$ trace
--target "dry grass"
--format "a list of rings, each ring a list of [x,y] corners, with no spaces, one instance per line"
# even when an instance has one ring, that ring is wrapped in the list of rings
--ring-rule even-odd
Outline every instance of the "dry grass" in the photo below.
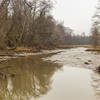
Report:
[[[28,47],[29,48],[25,47],[18,47],[13,51],[19,52],[23,52],[21,51],[26,52],[37,52],[38,51],[37,48],[33,47],[32,48]]]
[[[85,51],[100,51],[100,48],[90,48]]]
[[[39,50],[37,48],[33,47],[34,48],[26,47],[18,47],[16,48],[9,48],[5,50],[0,50],[0,54],[14,54],[16,51],[16,53],[23,52],[38,52]]]
[[[85,51],[100,51],[100,46],[95,47],[91,46],[92,47],[87,47],[89,48]]]
[[[61,48],[66,49],[79,47],[91,48],[93,46],[89,45],[60,45],[58,46],[57,47],[57,48]]]
[[[67,49],[79,47],[82,47],[89,48],[85,51],[100,51],[100,46],[94,47],[91,45],[61,45],[56,48],[64,49]]]
[[[18,47],[17,46],[16,51],[20,51],[24,50],[27,51],[28,49],[28,51],[33,49],[31,48],[22,47]]]
[[[98,46],[95,48],[91,45],[58,45],[60,46],[46,47],[40,47],[42,48],[36,47],[19,47],[12,49],[11,47],[9,50],[9,48],[5,50],[0,50],[0,54],[12,54],[16,52],[16,53],[23,52],[38,52],[42,49],[47,49],[45,50],[52,49],[57,49],[55,48],[62,49],[68,49],[73,48],[82,47],[89,48],[85,51],[100,51],[100,46]]]

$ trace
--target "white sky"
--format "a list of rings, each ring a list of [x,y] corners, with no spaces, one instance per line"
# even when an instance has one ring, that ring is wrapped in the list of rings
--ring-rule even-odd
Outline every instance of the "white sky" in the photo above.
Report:
[[[70,27],[75,30],[75,33],[80,34],[83,32],[86,32],[87,35],[90,31],[91,26],[92,24],[92,20],[91,22],[92,17],[95,12],[95,7],[97,3],[98,0],[56,0],[55,8],[53,10],[53,14],[56,20],[59,20],[64,21],[64,25],[67,27]]]

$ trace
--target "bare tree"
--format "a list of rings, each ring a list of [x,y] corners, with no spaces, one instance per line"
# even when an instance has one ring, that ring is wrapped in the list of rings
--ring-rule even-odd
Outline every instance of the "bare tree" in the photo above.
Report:
[[[92,31],[92,42],[94,47],[96,47],[98,45],[99,39],[98,41],[99,35],[99,33],[97,28],[95,27]]]
[[[98,3],[96,7],[96,11],[94,15],[92,21],[93,19],[93,23],[91,31],[92,35],[92,38],[93,42],[92,42],[94,46],[95,47],[100,44],[99,41],[100,43],[99,39],[100,41],[100,31],[99,33],[100,29],[100,0],[98,0]]]

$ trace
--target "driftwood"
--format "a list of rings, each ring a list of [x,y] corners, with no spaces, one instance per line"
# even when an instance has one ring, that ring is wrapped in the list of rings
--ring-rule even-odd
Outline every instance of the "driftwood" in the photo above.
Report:
[[[2,72],[0,72],[0,78],[3,79],[7,79],[7,77],[15,77],[15,74],[6,74]]]
[[[100,73],[100,66],[98,66],[95,70],[99,75]]]
[[[12,54],[0,54],[0,56],[11,56],[12,57],[16,55]]]
[[[7,79],[7,77],[15,77],[15,74],[11,73],[13,74],[6,74],[2,72],[0,72],[0,78],[3,79]],[[1,68],[0,69],[0,70],[7,69],[7,68],[11,68],[13,66],[6,66]]]
[[[7,69],[7,68],[11,68],[13,66],[6,66],[1,68],[0,69],[0,70]]]

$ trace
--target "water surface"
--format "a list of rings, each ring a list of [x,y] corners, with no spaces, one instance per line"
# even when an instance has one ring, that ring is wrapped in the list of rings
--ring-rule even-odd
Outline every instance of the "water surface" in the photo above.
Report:
[[[61,56],[66,54],[65,59],[67,55],[68,56],[68,58],[70,54],[72,56],[71,52],[74,52],[75,53],[77,49],[71,49],[70,51],[66,50],[58,54],[53,55],[51,54],[44,54],[29,56],[8,60],[4,62],[0,63],[0,100],[99,100],[100,98],[100,75],[94,72],[90,69],[86,69],[86,67],[84,68],[83,64],[79,66],[83,66],[81,68],[76,66],[77,65],[73,66],[72,65],[71,63],[69,67],[69,63],[67,66],[67,63],[63,64],[56,63],[58,62],[58,60],[55,64],[55,59],[51,61],[50,60],[52,58],[57,56],[57,57]],[[48,60],[49,59],[49,61],[44,61],[44,58]],[[82,51],[80,48],[80,52],[83,52],[83,48]],[[67,59],[65,60],[63,56],[64,61],[68,61]],[[63,60],[60,57],[61,61]],[[68,54],[69,51],[69,55]]]
[[[93,92],[93,87],[91,86],[92,78],[91,80],[91,75],[93,72],[89,70],[81,68],[74,68],[72,67],[64,66],[63,71],[60,71],[56,73],[53,77],[53,81],[54,80],[52,84],[52,90],[46,95],[39,99],[37,100],[97,100],[95,94],[94,90]]]

